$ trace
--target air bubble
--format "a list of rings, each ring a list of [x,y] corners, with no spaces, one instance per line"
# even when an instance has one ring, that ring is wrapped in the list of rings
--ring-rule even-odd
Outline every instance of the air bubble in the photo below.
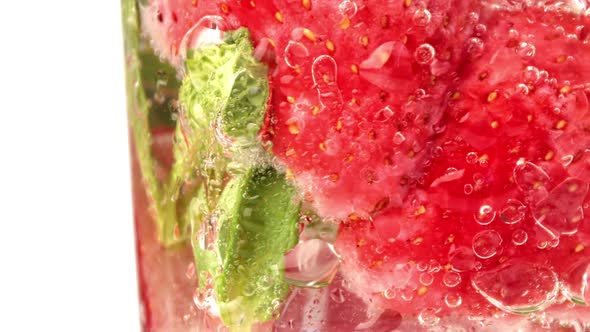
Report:
[[[491,223],[495,219],[496,213],[490,205],[482,205],[477,212],[474,213],[474,218],[477,223],[481,225],[487,225]]]
[[[451,271],[448,271],[444,273],[443,277],[443,281],[444,285],[451,288],[455,287],[460,284],[461,280],[461,277],[459,273]]]
[[[429,263],[429,265],[428,272],[435,273],[439,272],[441,269],[442,268],[440,263],[436,260],[435,259],[431,259]]]
[[[394,289],[393,288],[389,288],[383,291],[383,297],[386,299],[390,300],[395,298],[396,294]]]
[[[529,89],[527,85],[521,83],[517,85],[516,89],[516,93],[524,95],[527,95],[529,93]]]
[[[306,46],[299,42],[294,41],[290,40],[284,50],[284,58],[285,62],[289,67],[294,69],[300,67],[304,61],[309,55],[309,52]]]
[[[459,294],[455,293],[447,293],[444,297],[445,304],[450,308],[454,308],[459,307],[462,303],[462,298]]]
[[[321,55],[314,59],[312,66],[312,76],[318,95],[321,105],[326,108],[332,110],[341,110],[343,103],[341,93],[337,83],[337,66],[335,61],[331,56],[325,55]]]
[[[349,0],[344,0],[339,4],[338,8],[341,15],[346,17],[351,18],[357,14],[358,8],[357,4],[353,1]]]
[[[523,203],[515,199],[508,199],[504,206],[502,208],[499,215],[502,221],[507,224],[515,224],[521,221],[525,217],[526,209]]]
[[[419,313],[418,319],[421,324],[425,326],[434,326],[438,324],[441,318],[437,315],[440,310],[434,309],[436,308],[428,307],[430,308],[426,308]]]
[[[290,283],[299,287],[321,287],[330,283],[333,279],[337,272],[340,260],[332,245],[326,241],[319,239],[302,240],[284,256],[285,268],[285,279]]]
[[[468,152],[466,156],[466,162],[469,164],[476,164],[478,161],[478,154],[475,152]]]
[[[406,139],[404,135],[400,132],[399,131],[394,134],[393,141],[396,145],[399,145],[403,143]]]
[[[474,29],[474,32],[476,36],[481,37],[485,35],[487,31],[487,29],[486,25],[479,23],[481,24],[477,24]]]
[[[528,66],[524,69],[523,76],[524,82],[529,85],[534,85],[538,83],[540,79],[540,73],[538,69],[536,67],[532,66]]]
[[[481,57],[484,51],[484,43],[480,38],[474,37],[468,40],[466,44],[466,52],[467,54],[472,60]]]
[[[449,253],[449,261],[452,266],[452,269],[457,272],[461,272],[473,270],[475,262],[475,257],[472,249],[462,246],[457,248]]]
[[[497,231],[493,230],[486,230],[476,234],[472,240],[472,247],[474,252],[476,256],[482,259],[487,259],[492,257],[496,255],[502,243],[502,239],[500,235]]]
[[[528,238],[528,234],[523,230],[521,229],[517,229],[519,230],[515,230],[512,234],[512,242],[516,245],[518,246],[523,245],[527,242]]]
[[[472,279],[472,285],[487,301],[498,308],[507,312],[518,314],[526,314],[542,310],[554,303],[560,288],[557,276],[551,269],[542,265],[537,265],[522,261],[516,261],[507,263],[501,267],[476,273]]]
[[[422,27],[428,25],[428,24],[431,20],[431,14],[427,9],[423,8],[418,8],[414,13],[413,17],[413,21],[417,26],[421,26]]]
[[[516,52],[519,57],[521,57],[521,59],[525,61],[529,61],[532,60],[535,55],[536,50],[535,46],[529,43],[525,42],[521,42],[516,49]]]
[[[434,280],[434,276],[430,273],[424,272],[423,274],[422,272],[419,278],[419,281],[422,285],[427,286],[431,285]]]
[[[425,262],[423,261],[421,261],[416,264],[416,269],[421,272],[426,271],[428,267],[428,264]]]
[[[470,184],[465,184],[464,187],[464,194],[467,195],[471,195],[473,193],[473,189],[474,189],[472,185]]]
[[[388,121],[389,120],[393,117],[394,113],[393,109],[389,106],[386,106],[381,109],[375,113],[374,118],[375,121],[383,123]]]
[[[417,47],[415,51],[414,56],[415,60],[420,64],[424,64],[422,65],[429,64],[433,60],[435,55],[435,51],[434,47],[429,44],[425,43]]]
[[[263,275],[258,279],[257,284],[258,288],[262,290],[269,290],[272,285],[272,283],[270,277]]]
[[[569,267],[565,279],[563,280],[564,286],[564,293],[571,301],[577,304],[586,305],[590,305],[590,289],[588,286],[590,283],[590,258],[585,258],[576,262]]]
[[[484,182],[485,181],[485,177],[480,173],[474,173],[472,177],[473,180],[475,185],[477,186],[481,186]]]
[[[552,248],[556,248],[559,244],[559,238],[555,238],[555,239],[550,240],[547,242],[548,246]]]
[[[223,17],[214,15],[208,15],[203,17],[186,32],[181,41],[179,47],[180,62],[185,63],[187,56],[188,49],[198,49],[208,45],[217,45],[223,43],[223,30],[227,30],[227,23]]]

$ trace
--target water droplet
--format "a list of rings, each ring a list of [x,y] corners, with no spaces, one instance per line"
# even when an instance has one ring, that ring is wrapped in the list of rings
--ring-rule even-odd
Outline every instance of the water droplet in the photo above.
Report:
[[[425,273],[421,273],[419,278],[419,282],[425,286],[427,286],[431,285],[434,280],[434,276],[430,273],[424,272]]]
[[[487,259],[492,257],[497,254],[502,242],[502,238],[498,232],[494,230],[486,230],[478,233],[473,237],[472,242],[472,247],[474,252],[476,256],[482,259]]]
[[[523,245],[527,242],[528,238],[528,235],[524,230],[520,229],[516,229],[512,234],[512,242],[516,245],[518,246]]]
[[[461,276],[458,272],[448,271],[444,273],[443,278],[443,282],[445,286],[450,287],[450,288],[455,287],[460,284],[461,280]]]
[[[341,288],[335,288],[330,291],[330,297],[332,300],[333,301],[337,303],[343,303],[345,300],[344,294]]]
[[[535,46],[529,43],[525,42],[520,42],[522,43],[519,43],[516,49],[516,52],[519,57],[521,57],[521,59],[525,61],[529,61],[532,60],[535,55],[536,50]]]
[[[445,304],[450,308],[454,308],[459,307],[462,303],[462,298],[459,294],[452,292],[448,293],[444,296],[444,298]]]
[[[406,139],[404,135],[400,132],[399,131],[395,133],[393,139],[394,144],[399,145],[403,143]]]
[[[342,16],[347,16],[345,17],[351,18],[357,14],[358,8],[357,4],[353,1],[349,0],[344,0],[339,4],[338,9]]]
[[[481,225],[487,225],[489,224],[495,219],[496,213],[490,205],[482,205],[477,212],[474,213],[474,218],[477,223]]]
[[[374,118],[375,121],[384,123],[391,119],[393,117],[394,113],[393,109],[389,106],[386,106],[381,109],[375,113]]]
[[[285,268],[285,277],[288,282],[299,287],[321,287],[329,284],[337,272],[340,260],[333,247],[332,244],[320,239],[302,240],[291,250],[284,256]]]
[[[464,187],[464,194],[466,195],[470,195],[473,191],[474,188],[473,187],[471,184],[465,184]]]
[[[479,58],[483,54],[484,50],[484,43],[480,38],[474,37],[469,39],[466,43],[466,53],[471,60]]]
[[[389,299],[389,300],[394,299],[396,294],[395,295],[395,290],[393,288],[389,288],[384,291],[383,290],[383,294],[384,298]]]
[[[543,310],[553,303],[559,291],[559,283],[556,274],[545,266],[532,264],[522,261],[517,262],[510,262],[498,268],[476,273],[472,279],[472,286],[489,302],[500,309],[511,313],[520,314],[525,314]]]
[[[284,50],[284,58],[285,62],[289,67],[294,69],[300,67],[305,59],[309,56],[309,52],[306,46],[302,43],[290,40]]]
[[[515,224],[521,221],[525,217],[526,209],[523,203],[515,199],[508,199],[504,206],[502,208],[499,215],[502,221],[507,224]]]
[[[475,152],[468,152],[466,156],[466,162],[469,164],[475,164],[477,163],[479,158],[477,153]]]
[[[423,8],[418,8],[414,13],[413,17],[413,21],[417,26],[421,26],[422,27],[428,25],[431,19],[431,14],[427,9]]]
[[[434,326],[438,324],[441,318],[437,315],[440,310],[438,310],[434,308],[430,307],[422,310],[419,315],[418,319],[420,323],[421,324],[425,326]]]
[[[417,47],[415,51],[414,56],[415,60],[420,64],[424,64],[422,65],[429,64],[434,58],[435,54],[435,50],[430,44],[424,43]]]
[[[581,222],[584,218],[582,206],[589,188],[588,183],[580,179],[572,178],[568,178],[556,186],[545,199],[539,202],[532,210],[533,217],[538,224],[557,236],[560,234],[572,234],[576,233]]]
[[[453,270],[458,272],[471,271],[474,267],[475,261],[475,257],[473,251],[467,247],[462,246],[455,249],[449,253],[449,261],[452,266]]]
[[[343,103],[341,93],[337,83],[337,66],[335,61],[331,56],[325,55],[316,57],[312,65],[312,76],[318,95],[318,97],[322,106],[328,109],[335,110],[341,110]]]

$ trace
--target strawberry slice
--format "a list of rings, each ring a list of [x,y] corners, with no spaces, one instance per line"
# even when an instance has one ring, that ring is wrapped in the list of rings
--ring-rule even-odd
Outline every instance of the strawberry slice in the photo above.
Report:
[[[364,295],[365,301],[397,310],[406,315],[423,311],[431,322],[458,310],[473,315],[491,316],[499,309],[514,313],[527,313],[545,309],[559,301],[559,283],[564,282],[578,291],[571,299],[582,298],[580,271],[586,268],[588,227],[585,221],[589,200],[586,150],[590,147],[587,118],[589,114],[585,83],[590,77],[585,59],[590,51],[581,32],[585,19],[566,13],[559,14],[529,8],[525,17],[521,11],[508,11],[485,5],[480,12],[480,20],[473,36],[464,43],[465,59],[458,68],[456,84],[449,85],[443,122],[445,130],[431,141],[438,154],[429,159],[419,179],[409,191],[400,208],[387,210],[367,221],[349,220],[342,229],[336,246],[345,258],[342,270],[356,294]],[[564,32],[560,36],[539,22]],[[473,45],[479,45],[477,53],[473,53]]]

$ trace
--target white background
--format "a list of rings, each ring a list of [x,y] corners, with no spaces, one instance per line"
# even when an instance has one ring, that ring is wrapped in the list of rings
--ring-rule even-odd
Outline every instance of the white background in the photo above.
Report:
[[[3,1],[0,28],[0,331],[139,331],[127,140],[120,7],[119,0],[85,1],[34,1]]]

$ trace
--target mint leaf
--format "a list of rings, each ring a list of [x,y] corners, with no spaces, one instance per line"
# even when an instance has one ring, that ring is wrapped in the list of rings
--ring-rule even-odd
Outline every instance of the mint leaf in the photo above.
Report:
[[[226,42],[235,44],[236,53],[242,55],[236,59],[236,68],[243,68],[235,75],[233,86],[231,92],[232,97],[226,106],[221,112],[221,126],[225,134],[231,137],[237,147],[242,148],[258,143],[257,137],[263,123],[269,91],[267,76],[267,67],[257,61],[252,57],[253,49],[249,39],[249,34],[247,29],[239,29],[226,34]]]
[[[223,191],[218,204],[220,229],[217,247],[222,267],[221,272],[215,279],[215,290],[222,318],[231,329],[248,329],[252,323],[271,320],[275,302],[282,299],[287,294],[289,287],[284,278],[283,255],[298,242],[298,232],[299,204],[295,199],[295,189],[288,184],[284,176],[271,167],[250,168],[232,180]]]
[[[179,92],[179,99],[182,109],[178,116],[175,138],[176,142],[174,149],[175,162],[172,168],[164,197],[165,201],[178,201],[183,187],[188,181],[202,179],[207,200],[210,204],[209,209],[213,209],[224,185],[229,159],[226,152],[234,152],[232,163],[244,164],[246,160],[250,164],[259,158],[237,158],[236,155],[246,150],[262,151],[258,136],[266,110],[266,103],[269,93],[266,66],[252,58],[253,49],[248,32],[245,28],[225,33],[225,43],[218,45],[210,45],[188,52],[186,63],[186,74]],[[180,220],[176,223],[181,229],[188,224]]]

